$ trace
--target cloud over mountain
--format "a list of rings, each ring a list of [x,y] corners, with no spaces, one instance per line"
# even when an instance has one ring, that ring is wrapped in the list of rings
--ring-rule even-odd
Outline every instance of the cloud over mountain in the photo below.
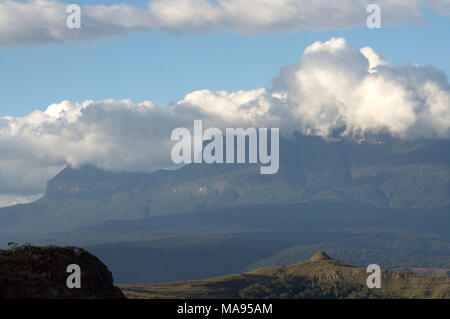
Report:
[[[386,131],[395,136],[403,138],[425,137],[430,138],[450,138],[450,92],[448,80],[444,73],[431,66],[420,67],[414,64],[398,66],[392,66],[369,47],[358,49],[350,46],[344,38],[334,38],[324,43],[318,41],[307,48],[299,64],[287,67],[282,70],[277,80],[277,87],[288,93],[288,104],[292,110],[294,116],[300,123],[300,127],[315,135],[328,136],[337,130],[346,135],[360,134],[368,131],[377,132]]]
[[[148,101],[137,103],[127,100],[86,101],[79,103],[64,101],[51,105],[44,111],[36,111],[25,117],[0,117],[0,193],[5,194],[24,196],[38,194],[44,191],[46,181],[66,165],[93,164],[101,168],[117,171],[151,171],[158,168],[171,166],[170,151],[173,144],[170,140],[170,132],[177,127],[192,128],[194,119],[202,119],[205,127],[278,127],[285,136],[296,130],[325,137],[340,135],[353,136],[371,132],[387,132],[399,138],[450,138],[450,85],[444,73],[431,66],[404,65],[393,66],[370,47],[360,49],[353,47],[344,38],[333,38],[326,42],[316,42],[306,48],[298,64],[285,67],[275,79],[273,88],[234,92],[201,90],[187,94],[183,100],[167,106],[158,106]]]
[[[0,47],[7,48],[55,43],[92,40],[135,32],[149,32],[161,30],[179,34],[185,33],[227,31],[247,33],[265,33],[293,31],[305,28],[317,30],[344,29],[365,26],[368,15],[366,10],[371,1],[365,0],[342,0],[338,1],[318,0],[313,1],[307,0],[217,0],[151,0],[145,9],[125,3],[109,5],[86,5],[81,8],[82,27],[78,29],[70,29],[66,27],[67,11],[67,3],[54,0],[5,0],[0,2]],[[374,2],[380,5],[382,12],[382,23],[386,26],[392,25],[417,24],[422,20],[422,8],[426,0],[380,0]],[[449,13],[448,0],[431,0],[432,7],[444,15]]]

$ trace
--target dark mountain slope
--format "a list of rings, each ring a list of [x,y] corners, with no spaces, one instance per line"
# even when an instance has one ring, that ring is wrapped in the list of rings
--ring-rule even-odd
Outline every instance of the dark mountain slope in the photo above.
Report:
[[[259,175],[259,165],[201,164],[191,164],[174,171],[160,170],[151,174],[105,172],[88,165],[79,169],[67,168],[49,182],[45,196],[34,203],[0,209],[0,239],[24,235],[36,235],[51,232],[65,232],[75,228],[96,225],[110,221],[138,220],[169,214],[212,212],[227,208],[233,208],[255,205],[289,205],[293,203],[319,202],[326,203],[344,203],[386,209],[432,209],[450,205],[450,141],[403,141],[385,137],[372,137],[368,140],[328,142],[318,137],[296,135],[290,140],[280,139],[280,171],[274,175]]]

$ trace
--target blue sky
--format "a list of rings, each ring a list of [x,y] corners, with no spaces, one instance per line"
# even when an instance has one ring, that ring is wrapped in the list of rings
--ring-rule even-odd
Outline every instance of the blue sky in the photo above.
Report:
[[[100,100],[107,98],[122,99],[127,98],[137,102],[148,100],[164,105],[182,99],[186,93],[201,89],[234,91],[270,87],[271,79],[277,75],[280,67],[298,62],[305,47],[318,40],[325,41],[333,37],[345,37],[351,45],[358,47],[371,46],[393,64],[401,64],[413,62],[423,65],[431,64],[450,74],[448,31],[450,30],[450,19],[441,17],[429,8],[425,13],[425,23],[421,26],[384,27],[380,29],[369,29],[365,27],[350,30],[321,32],[304,30],[291,32],[251,35],[229,32],[219,32],[208,34],[193,34],[175,35],[161,31],[149,33],[136,33],[88,42],[63,44],[48,44],[40,46],[0,49],[0,91],[1,101],[0,116],[23,116],[37,109],[43,110],[50,104],[68,99],[75,103],[89,99]]]
[[[148,172],[171,166],[171,131],[178,127],[191,127],[194,120],[200,118],[214,127],[278,127],[283,135],[296,131],[327,137],[337,129],[348,128],[342,135],[355,136],[365,132],[389,132],[398,138],[429,138],[450,139],[450,69],[449,58],[450,2],[446,0],[376,0],[381,9],[381,29],[369,29],[366,25],[368,0],[150,0],[129,1],[117,0],[77,0],[82,9],[81,30],[69,29],[66,24],[68,0],[0,0],[0,207],[34,200],[45,192],[47,181],[67,166],[90,164],[106,170],[134,172]],[[278,92],[263,89],[271,87],[276,77]],[[432,65],[445,73],[438,72],[426,65]]]

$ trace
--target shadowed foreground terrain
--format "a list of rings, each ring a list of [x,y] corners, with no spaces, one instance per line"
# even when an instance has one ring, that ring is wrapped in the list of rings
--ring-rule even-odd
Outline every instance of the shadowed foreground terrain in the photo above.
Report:
[[[307,261],[287,266],[278,266],[262,268],[246,273],[230,275],[202,280],[178,282],[163,284],[140,285],[136,284],[114,286],[112,274],[100,260],[83,249],[74,247],[37,247],[25,245],[0,252],[0,298],[6,299],[29,298],[55,299],[60,298],[81,298],[85,299],[118,298],[157,299],[242,298],[260,299],[265,298],[450,298],[450,277],[416,275],[410,272],[382,271],[381,289],[367,289],[366,282],[368,275],[364,269],[349,265],[330,257],[322,251],[316,254]],[[70,274],[66,272],[67,265],[78,264],[81,270],[81,289],[67,289],[66,280]]]
[[[366,282],[368,275],[364,269],[358,268],[333,259],[323,252],[319,252],[307,261],[287,266],[262,268],[248,273],[225,276],[203,280],[179,282],[164,284],[138,285],[118,285],[128,298],[145,298],[156,299],[165,298],[188,299],[215,298],[446,298],[450,298],[450,278],[425,276],[404,272],[382,271],[382,287],[378,289],[367,289]]]
[[[100,260],[83,249],[72,247],[61,248],[52,246],[48,247],[37,247],[27,245],[7,250],[0,250],[0,299],[25,299],[36,298],[47,299],[70,298],[96,299],[107,298],[124,298],[123,292],[113,285],[113,278],[111,273],[108,269]],[[81,289],[68,289],[66,282],[67,278],[72,274],[66,272],[67,266],[75,263],[81,268]]]

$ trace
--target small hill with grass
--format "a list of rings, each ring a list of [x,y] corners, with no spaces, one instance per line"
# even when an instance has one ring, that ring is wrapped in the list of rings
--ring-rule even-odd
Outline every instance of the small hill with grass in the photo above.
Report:
[[[0,299],[38,299],[80,298],[87,299],[110,298],[125,298],[120,289],[114,286],[112,274],[104,264],[96,257],[82,249],[74,247],[67,247],[61,248],[53,246],[47,247],[36,247],[27,245],[0,251]],[[73,264],[80,266],[81,272],[81,288],[68,289],[66,282],[71,273],[67,273],[67,266]]]
[[[365,269],[355,267],[344,263],[329,256],[324,252],[319,252],[306,261],[294,265],[263,268],[247,273],[231,275],[203,280],[149,285],[118,285],[128,298],[166,298],[189,299],[214,298],[242,298],[246,299],[275,298],[313,298],[328,299],[395,298],[450,298],[450,278],[431,276],[423,276],[406,272],[382,271],[381,289],[367,289],[366,280],[369,275]]]

